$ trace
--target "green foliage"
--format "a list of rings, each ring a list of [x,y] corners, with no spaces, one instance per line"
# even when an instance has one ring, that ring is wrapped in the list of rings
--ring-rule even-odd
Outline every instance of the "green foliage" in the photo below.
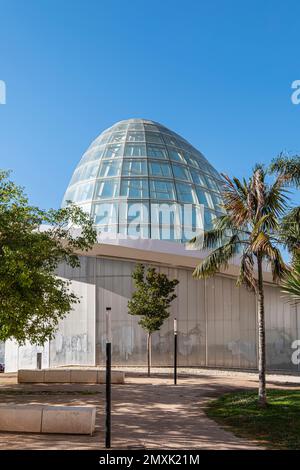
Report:
[[[288,274],[283,280],[281,286],[282,284],[282,291],[284,294],[288,294],[291,298],[292,302],[296,303],[294,304],[300,303],[300,259],[297,259],[293,264],[291,271]]]
[[[235,178],[231,179],[224,174],[224,188],[222,192],[226,214],[216,219],[212,230],[205,232],[202,241],[202,248],[211,250],[207,257],[197,266],[193,274],[196,278],[205,278],[213,275],[222,268],[227,268],[230,261],[236,256],[240,256],[240,269],[237,284],[244,284],[251,290],[257,290],[257,280],[254,273],[255,267],[255,261],[258,257],[268,263],[271,267],[274,280],[281,279],[288,270],[282,258],[279,247],[281,242],[280,231],[280,219],[285,213],[287,205],[287,198],[283,179],[279,176],[272,185],[266,181],[267,173],[262,166],[257,165],[248,181]],[[190,243],[195,244],[198,240],[194,238]]]
[[[293,303],[300,303],[300,207],[295,207],[284,217],[281,226],[281,234],[282,242],[292,256],[292,261],[291,268],[285,276],[282,282],[283,293],[288,295]]]
[[[292,256],[293,260],[294,259],[300,258],[300,206],[292,208],[281,221],[280,234],[281,239],[282,243]]]
[[[175,288],[179,281],[177,279],[169,280],[165,274],[161,273],[157,273],[155,268],[150,268],[149,267],[145,275],[145,268],[142,264],[138,264],[132,275],[136,289],[133,294],[131,299],[128,303],[128,314],[140,316],[139,324],[144,330],[150,334],[160,329],[165,319],[169,318],[169,308],[172,301],[177,297],[174,292]]]
[[[21,344],[28,340],[33,343],[43,344],[47,340],[53,336],[59,320],[65,316],[71,309],[73,304],[78,302],[78,298],[69,291],[69,283],[55,276],[55,270],[63,260],[72,267],[80,266],[79,259],[76,250],[87,251],[97,239],[90,218],[80,208],[70,205],[63,209],[46,211],[30,205],[23,189],[9,180],[7,172],[0,172],[0,340],[15,339]]]
[[[270,166],[270,172],[276,173],[282,177],[285,181],[287,185],[295,186],[296,188],[300,188],[300,156],[296,155],[291,157],[288,156],[283,153],[281,153],[278,157],[273,160]]]
[[[292,301],[296,303],[300,303],[300,206],[291,209],[282,219],[280,230],[280,235],[282,243],[288,250],[292,257],[292,261],[291,270],[286,274],[282,283],[284,293],[289,295]],[[288,157],[282,154],[274,160],[270,168],[270,172],[277,173],[284,180],[287,185],[293,186],[299,190],[300,184],[300,156]]]
[[[209,404],[206,411],[209,417],[213,419],[239,437],[251,439],[259,442],[264,446],[276,449],[300,449],[300,390],[268,390],[268,405],[265,409],[258,406],[257,401],[256,392],[252,391],[228,393],[213,401]]]

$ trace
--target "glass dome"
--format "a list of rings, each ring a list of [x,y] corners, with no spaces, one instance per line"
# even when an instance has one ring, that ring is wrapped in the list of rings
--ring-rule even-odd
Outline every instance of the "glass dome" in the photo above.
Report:
[[[101,233],[106,232],[128,236],[179,241],[185,241],[191,238],[196,232],[212,227],[212,219],[223,212],[220,191],[222,183],[219,173],[211,166],[204,156],[183,138],[162,125],[153,121],[141,119],[130,119],[117,123],[99,135],[85,152],[75,170],[63,199],[63,207],[70,201],[78,205],[91,215],[96,227]]]

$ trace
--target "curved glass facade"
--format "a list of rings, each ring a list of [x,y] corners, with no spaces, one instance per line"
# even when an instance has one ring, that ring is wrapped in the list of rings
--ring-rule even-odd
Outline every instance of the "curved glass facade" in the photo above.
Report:
[[[63,206],[69,201],[77,204],[90,214],[99,232],[106,232],[150,238],[179,241],[185,241],[193,236],[195,232],[211,227],[213,218],[222,213],[222,202],[220,193],[221,183],[220,176],[201,153],[180,136],[157,122],[141,119],[131,119],[118,123],[106,130],[95,139],[84,154],[75,170],[63,200]]]

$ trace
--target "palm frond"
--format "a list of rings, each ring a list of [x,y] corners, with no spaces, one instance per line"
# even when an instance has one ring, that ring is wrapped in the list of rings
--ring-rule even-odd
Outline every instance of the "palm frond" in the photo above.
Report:
[[[300,252],[300,207],[295,207],[283,218],[281,223],[279,235],[280,235],[280,239],[282,243],[294,257],[299,256]]]
[[[230,214],[230,217],[234,225],[237,227],[245,224],[248,216],[249,208],[247,198],[247,186],[245,182],[241,183],[237,178],[230,179],[227,175],[223,174],[222,175],[225,181],[224,182],[224,186],[222,192],[222,196],[224,203],[223,205],[226,212]]]
[[[257,284],[256,280],[254,276],[254,263],[253,254],[247,250],[245,250],[242,256],[241,261],[239,273],[237,281],[237,285],[239,286],[243,284],[250,290],[252,291],[256,289],[256,284]]]
[[[282,292],[290,297],[291,302],[296,303],[300,303],[300,263],[299,261],[293,265],[293,269],[289,272],[287,273],[285,278],[284,279],[281,284],[282,288]]]
[[[273,232],[279,230],[279,222],[278,220],[273,213],[264,214],[261,218],[256,221],[253,227],[252,234],[252,238],[254,238],[262,231],[269,232]]]
[[[272,245],[272,249],[268,251],[270,251],[271,255],[267,254],[266,257],[267,261],[271,264],[272,277],[275,282],[280,280],[284,278],[284,276],[286,276],[289,271],[288,265],[285,263],[278,248]]]
[[[281,153],[278,157],[273,160],[270,166],[270,172],[275,173],[282,176],[286,184],[293,185],[297,188],[300,188],[300,156],[296,155],[291,157],[288,156],[283,153]]]
[[[198,278],[205,278],[209,277],[213,275],[222,268],[227,268],[230,260],[234,255],[238,253],[240,243],[237,235],[233,235],[227,243],[217,248],[208,255],[195,269],[193,273],[193,277]]]
[[[263,212],[264,214],[269,213],[273,213],[277,217],[282,217],[286,210],[288,203],[288,190],[284,187],[283,182],[280,176],[276,178],[274,183],[267,188],[264,211]]]

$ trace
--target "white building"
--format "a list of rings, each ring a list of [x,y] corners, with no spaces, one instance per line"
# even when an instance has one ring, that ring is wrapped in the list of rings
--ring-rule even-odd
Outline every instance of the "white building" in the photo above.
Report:
[[[43,351],[43,367],[77,364],[88,365],[104,364],[105,329],[104,316],[106,306],[112,307],[113,362],[117,365],[146,365],[146,336],[137,323],[138,319],[127,314],[127,304],[133,289],[131,275],[137,261],[152,265],[180,281],[177,290],[178,297],[172,305],[170,318],[159,331],[153,335],[153,364],[159,366],[173,365],[173,317],[178,318],[179,338],[179,366],[200,367],[257,368],[256,300],[254,294],[236,286],[237,263],[233,262],[229,269],[205,281],[192,279],[192,272],[204,253],[186,249],[186,243],[193,235],[211,227],[213,218],[222,213],[221,184],[220,176],[202,154],[181,137],[158,123],[140,119],[132,119],[118,123],[105,131],[90,145],[75,170],[65,195],[63,204],[70,199],[90,214],[100,232],[99,241],[88,255],[82,256],[80,269],[74,269],[61,265],[58,275],[71,280],[75,292],[81,296],[81,302],[60,324],[55,340],[41,348],[28,345],[19,348],[12,342],[6,342],[5,359],[7,371],[36,366],[36,352]],[[295,371],[299,368],[291,362],[293,340],[300,338],[300,311],[283,300],[279,288],[272,283],[270,274],[265,271],[265,289],[268,368]]]

